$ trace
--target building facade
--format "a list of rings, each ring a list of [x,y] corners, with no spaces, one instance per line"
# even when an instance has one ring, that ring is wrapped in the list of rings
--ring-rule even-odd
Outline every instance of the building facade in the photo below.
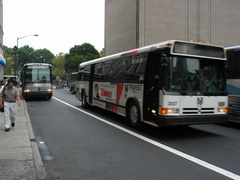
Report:
[[[3,56],[3,33],[4,35],[3,30],[3,0],[0,0],[0,80],[3,79],[4,69],[5,64],[6,66],[6,62]]]
[[[240,0],[120,0],[105,0],[105,53],[108,55],[128,50],[171,39],[201,41],[226,47],[240,44],[240,37],[238,33],[240,29],[240,13],[238,13],[240,6]]]

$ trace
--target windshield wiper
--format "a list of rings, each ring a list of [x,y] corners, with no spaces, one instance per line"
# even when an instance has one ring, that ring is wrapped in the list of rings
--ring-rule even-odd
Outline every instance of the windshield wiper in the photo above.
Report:
[[[181,93],[183,95],[188,95],[188,92],[185,90],[181,90],[180,94]]]
[[[38,78],[40,77],[36,78],[36,80],[35,80],[31,83],[36,83],[37,79],[38,81],[41,79]]]

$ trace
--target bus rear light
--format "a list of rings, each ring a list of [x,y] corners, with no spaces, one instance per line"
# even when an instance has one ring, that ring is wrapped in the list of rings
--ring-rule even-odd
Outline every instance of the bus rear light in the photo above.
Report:
[[[228,108],[218,108],[218,112],[226,113],[227,115],[228,111]]]

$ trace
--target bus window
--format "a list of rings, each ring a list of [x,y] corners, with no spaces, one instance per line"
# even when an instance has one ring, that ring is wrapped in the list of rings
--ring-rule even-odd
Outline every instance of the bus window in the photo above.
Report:
[[[170,85],[169,90],[191,91],[210,92],[224,92],[223,84],[222,82],[224,81],[223,77],[223,73],[220,69],[218,64],[217,66],[214,60],[210,61],[206,61],[199,59],[195,58],[177,57],[171,57],[170,60],[170,68],[168,77],[170,77],[170,81],[169,79]]]
[[[79,81],[83,80],[83,73],[81,72],[79,72],[77,77],[77,81]]]
[[[100,63],[95,65],[94,74],[94,80],[103,80],[103,76],[102,69],[103,63]]]
[[[146,63],[146,62],[143,57],[136,57],[138,58],[133,58],[126,72],[126,74],[127,80],[134,81],[139,81],[143,80],[143,76],[145,71]]]
[[[109,62],[104,63],[102,69],[102,75],[104,80],[110,80],[112,78],[109,73],[111,71],[112,67],[112,61],[107,61]]]
[[[88,81],[90,79],[90,75],[91,65],[84,67],[83,71],[83,75],[82,79],[86,81]]]
[[[126,79],[126,75],[125,75],[127,70],[127,66],[128,62],[127,64],[127,59],[122,59],[118,61],[120,62],[118,63],[116,63],[116,69],[115,73],[114,78],[116,78],[116,80],[120,81],[124,81]]]

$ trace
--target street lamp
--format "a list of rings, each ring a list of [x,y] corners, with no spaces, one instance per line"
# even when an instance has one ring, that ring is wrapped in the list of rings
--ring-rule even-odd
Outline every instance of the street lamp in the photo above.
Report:
[[[18,41],[21,39],[31,36],[36,36],[37,38],[38,34],[32,34],[30,35],[23,36],[21,37],[17,37],[17,42],[16,51],[15,56],[16,54],[16,60],[15,73],[15,80],[16,80],[18,65],[18,52],[17,54],[18,48]]]
[[[17,49],[18,47],[18,40],[31,36],[36,36],[37,38],[38,34],[31,34],[33,35],[28,35],[18,38],[17,36]]]

